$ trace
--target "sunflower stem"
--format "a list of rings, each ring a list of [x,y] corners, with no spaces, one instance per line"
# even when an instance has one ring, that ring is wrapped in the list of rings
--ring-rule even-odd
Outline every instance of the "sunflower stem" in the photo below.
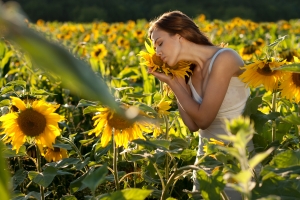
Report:
[[[275,92],[277,91],[273,92],[272,97],[272,111],[273,113],[276,112],[277,108],[276,108],[277,92]],[[273,143],[276,139],[276,121],[274,120],[272,120],[272,141]]]
[[[166,161],[165,168],[165,175],[167,181],[169,178],[169,159],[168,154],[164,155],[166,156],[165,163]],[[163,116],[166,126],[166,140],[168,140],[169,127],[169,123],[167,118],[164,114]]]
[[[116,188],[116,190],[120,190],[119,178],[118,175],[117,164],[118,148],[115,142],[114,135],[115,134],[111,134],[113,135],[112,139],[113,143],[113,166],[114,176]]]
[[[38,146],[36,145],[37,161],[37,169],[39,173],[42,172],[41,165],[41,154]],[[40,185],[40,190],[41,200],[45,200],[44,191],[44,189],[42,185]]]
[[[70,139],[63,137],[57,137],[56,139],[62,142],[66,142],[70,144],[71,146],[75,151],[78,155],[81,161],[84,162],[84,159],[80,151],[77,147]],[[86,173],[89,169],[87,165],[84,167],[86,171]]]
[[[300,102],[296,105],[298,105],[298,117],[300,117]],[[300,125],[297,125],[298,131],[299,134],[300,126]]]
[[[134,162],[134,173],[135,171],[134,176],[134,188],[136,188],[136,183],[137,177],[136,173],[138,173],[137,170],[137,164],[138,163]]]

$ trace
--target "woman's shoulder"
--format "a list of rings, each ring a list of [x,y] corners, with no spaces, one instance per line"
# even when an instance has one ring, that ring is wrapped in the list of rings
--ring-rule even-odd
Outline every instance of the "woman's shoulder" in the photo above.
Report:
[[[238,71],[244,64],[244,63],[241,57],[234,49],[228,48],[222,48],[217,52],[218,54],[215,58],[212,69],[214,69],[213,71],[229,72],[231,71],[234,73]]]

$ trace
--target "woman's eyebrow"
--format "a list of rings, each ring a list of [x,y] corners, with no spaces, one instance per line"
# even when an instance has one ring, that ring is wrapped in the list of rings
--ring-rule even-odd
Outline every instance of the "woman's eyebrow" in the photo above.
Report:
[[[154,45],[155,45],[157,41],[160,37],[156,38],[154,41]]]

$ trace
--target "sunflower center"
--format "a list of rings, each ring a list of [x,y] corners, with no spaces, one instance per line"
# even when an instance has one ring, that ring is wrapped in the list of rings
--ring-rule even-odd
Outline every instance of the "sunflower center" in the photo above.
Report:
[[[110,127],[114,127],[116,129],[122,130],[128,128],[129,128],[133,125],[132,124],[129,120],[127,120],[120,116],[116,114],[113,114],[112,118],[111,115],[108,115],[108,124]]]
[[[60,148],[58,147],[54,147],[54,150],[52,151],[56,152],[60,152]]]
[[[96,57],[101,54],[102,50],[100,49],[98,49],[95,53]]]
[[[25,135],[33,137],[36,136],[40,135],[45,130],[46,124],[46,120],[45,116],[38,112],[32,109],[27,109],[23,111],[22,111],[17,119],[17,122],[21,130]]]
[[[298,73],[293,73],[292,76],[292,80],[294,84],[298,87],[300,87],[300,74]]]
[[[266,76],[271,76],[277,72],[273,71],[272,71],[268,63],[266,64],[265,64],[263,68],[258,68],[257,71],[259,74]]]
[[[163,62],[160,57],[158,57],[155,53],[152,58],[152,59],[154,63],[155,64],[159,66],[162,66],[163,64]]]

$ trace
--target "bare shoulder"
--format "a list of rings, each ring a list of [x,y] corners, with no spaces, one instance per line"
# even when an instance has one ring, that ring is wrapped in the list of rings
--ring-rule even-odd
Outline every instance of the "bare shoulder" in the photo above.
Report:
[[[216,57],[214,62],[212,71],[218,71],[218,72],[227,74],[231,76],[235,76],[239,75],[241,71],[240,66],[241,68],[244,64],[244,63],[241,57],[236,51],[232,49],[226,48],[226,50],[224,50]]]

